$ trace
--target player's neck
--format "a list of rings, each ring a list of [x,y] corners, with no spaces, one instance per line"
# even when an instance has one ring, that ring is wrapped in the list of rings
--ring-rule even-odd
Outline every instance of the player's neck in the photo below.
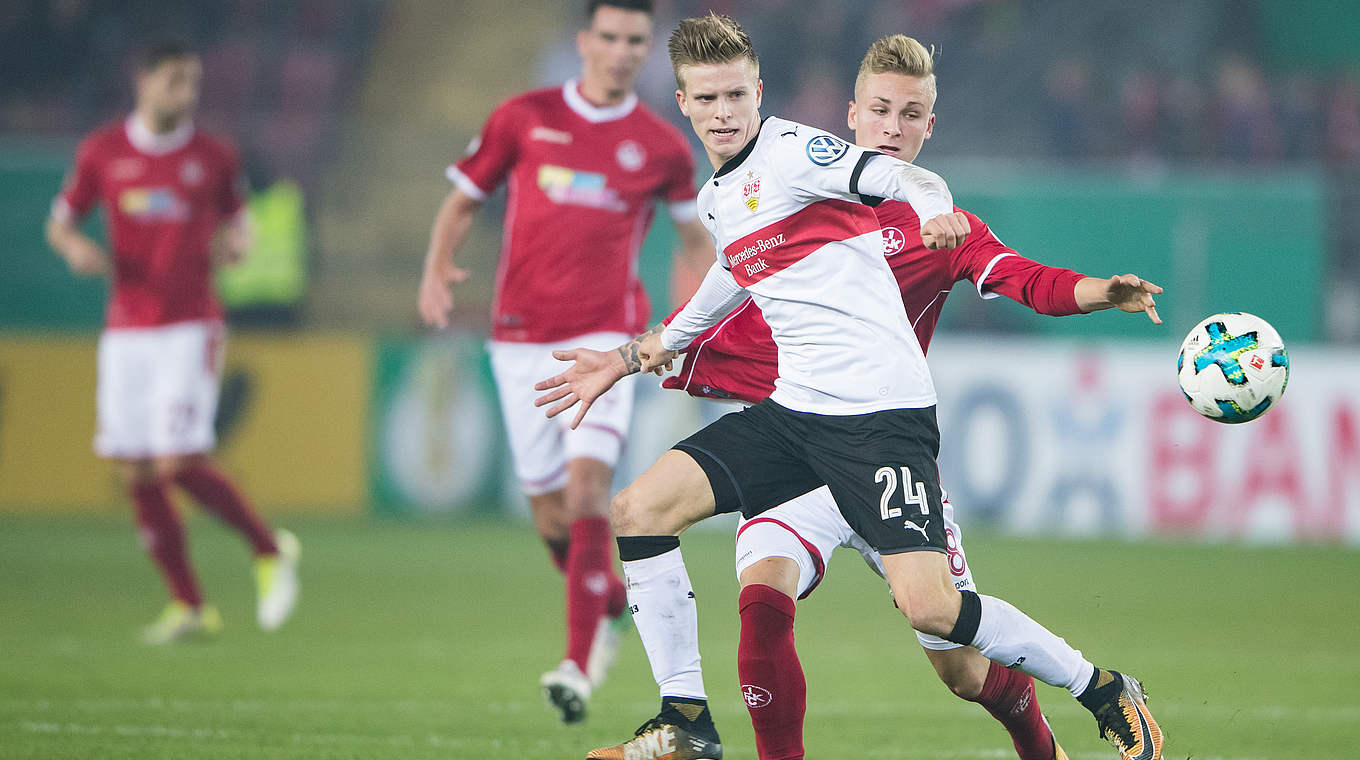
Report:
[[[593,82],[587,76],[582,76],[576,86],[577,91],[586,102],[597,108],[607,108],[619,105],[628,98],[630,90],[611,90]]]
[[[138,121],[149,133],[159,136],[167,135],[176,131],[188,120],[184,117],[162,117],[148,110],[139,109],[134,112],[134,116]]]
[[[192,120],[186,117],[179,118],[169,125],[166,131],[156,131],[157,128],[166,130],[167,124],[157,124],[153,115],[135,111],[126,122],[127,138],[135,148],[144,153],[158,155],[169,153],[181,148],[191,140],[194,132]]]
[[[719,171],[726,163],[741,155],[748,152],[748,148],[759,138],[760,132],[760,126],[763,122],[757,112],[755,122],[757,126],[755,130],[751,132],[748,139],[736,151],[726,155],[720,155],[712,150],[705,146],[705,151],[715,172]]]

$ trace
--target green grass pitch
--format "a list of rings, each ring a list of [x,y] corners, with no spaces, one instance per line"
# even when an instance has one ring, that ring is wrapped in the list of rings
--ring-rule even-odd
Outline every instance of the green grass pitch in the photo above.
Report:
[[[0,517],[0,758],[580,758],[592,747],[621,740],[656,710],[656,692],[641,647],[631,632],[611,681],[597,693],[586,725],[563,728],[541,702],[536,679],[562,656],[561,583],[526,525],[488,522],[426,524],[357,521],[294,521],[304,548],[304,588],[300,612],[281,633],[267,635],[255,629],[246,550],[234,537],[202,517],[190,520],[192,546],[206,590],[222,610],[228,628],[218,642],[162,648],[140,647],[135,632],[163,603],[159,581],[137,547],[129,518],[41,519]],[[1207,760],[1360,758],[1360,553],[1334,547],[1254,548],[1168,544],[1024,541],[969,534],[966,544],[980,587],[1028,611],[1101,664],[1127,669],[1148,684],[1152,709],[1168,733],[1167,757]],[[854,555],[837,554],[828,579],[800,608],[796,631],[808,682],[807,748],[809,758],[1014,758],[1007,736],[979,707],[951,697],[936,679],[880,584]],[[729,760],[754,758],[754,743],[735,675],[736,615],[730,532],[688,534],[683,546],[698,597],[707,685]],[[1041,686],[1040,702],[1073,760],[1114,757],[1087,714],[1063,691]]]

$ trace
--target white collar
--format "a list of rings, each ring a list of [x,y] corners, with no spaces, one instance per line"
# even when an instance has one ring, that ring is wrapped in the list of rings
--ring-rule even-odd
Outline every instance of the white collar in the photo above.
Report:
[[[578,90],[579,78],[572,78],[563,85],[562,93],[565,101],[570,108],[584,119],[592,123],[600,123],[620,119],[630,114],[636,106],[638,101],[636,94],[630,91],[622,102],[614,106],[600,107],[593,105],[582,96]]]
[[[188,144],[194,134],[195,129],[192,120],[186,119],[171,132],[162,134],[154,133],[134,112],[125,122],[125,132],[130,143],[139,151],[153,155],[163,155],[176,151]]]

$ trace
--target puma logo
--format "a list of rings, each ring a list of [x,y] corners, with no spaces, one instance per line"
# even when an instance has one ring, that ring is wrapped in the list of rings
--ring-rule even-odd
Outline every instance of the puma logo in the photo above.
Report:
[[[924,524],[919,526],[911,520],[906,520],[903,525],[904,529],[909,529],[917,531],[922,535],[924,540],[929,541],[928,535],[926,532],[925,526],[929,524],[929,520],[926,520]]]

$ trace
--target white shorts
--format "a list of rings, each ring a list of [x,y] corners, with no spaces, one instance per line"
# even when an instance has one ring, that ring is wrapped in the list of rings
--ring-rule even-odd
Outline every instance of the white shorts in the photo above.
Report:
[[[799,565],[798,598],[803,599],[813,591],[823,578],[834,548],[844,546],[859,552],[868,566],[882,578],[884,574],[881,556],[854,532],[842,516],[828,488],[824,486],[748,520],[741,520],[738,525],[736,543],[736,570],[738,579],[746,568],[767,557],[786,557]],[[954,520],[954,511],[946,493],[943,500],[948,565],[957,590],[977,591],[962,546],[961,530]],[[961,646],[938,637],[917,632],[917,637],[923,647],[933,650],[947,650]]]
[[[158,327],[107,329],[102,333],[98,347],[97,430],[93,446],[97,455],[104,458],[137,459],[205,453],[215,446],[214,424],[218,400],[225,331],[221,321],[209,320],[177,323]]]
[[[612,467],[617,464],[631,421],[636,376],[626,377],[593,403],[588,413],[575,431],[569,427],[577,412],[575,408],[552,419],[545,418],[546,407],[535,407],[532,401],[542,393],[534,390],[534,384],[565,371],[571,364],[553,358],[552,351],[582,347],[600,351],[613,350],[633,337],[622,333],[595,333],[554,343],[489,342],[489,351],[515,470],[526,495],[535,496],[564,488],[567,482],[567,462],[579,458],[592,458]]]

